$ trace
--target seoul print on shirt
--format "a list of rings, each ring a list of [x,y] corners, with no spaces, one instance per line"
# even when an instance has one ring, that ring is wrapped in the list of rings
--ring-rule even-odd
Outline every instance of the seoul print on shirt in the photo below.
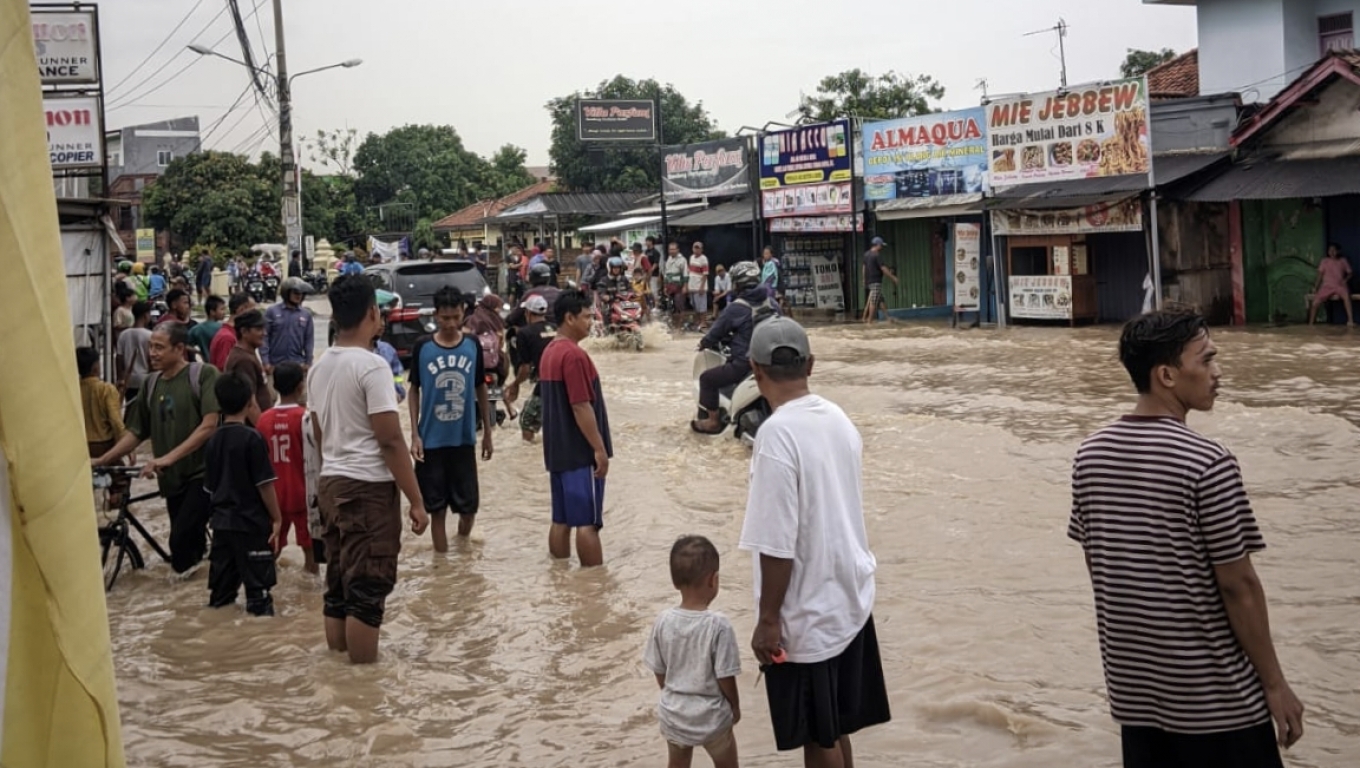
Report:
[[[431,336],[417,344],[413,358],[412,384],[421,390],[419,434],[426,448],[453,447],[475,445],[477,416],[476,387],[484,373],[480,345],[475,337],[465,334],[458,344],[451,348],[443,347]]]

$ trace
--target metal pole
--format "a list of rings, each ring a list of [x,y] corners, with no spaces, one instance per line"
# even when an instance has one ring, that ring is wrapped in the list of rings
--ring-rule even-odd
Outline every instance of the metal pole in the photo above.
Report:
[[[997,312],[996,319],[998,329],[1007,327],[1007,311],[1005,302],[1003,301],[1002,260],[998,245],[998,238],[995,226],[995,211],[990,215],[993,268],[993,290]]]
[[[1155,188],[1150,192],[1148,205],[1150,210],[1151,272],[1153,280],[1154,300],[1153,305],[1154,309],[1162,309],[1163,303],[1162,278],[1160,260],[1160,249],[1157,204],[1157,193]]]
[[[276,39],[277,83],[279,108],[280,154],[282,169],[282,214],[287,246],[284,268],[286,276],[291,276],[292,251],[300,251],[302,247],[302,227],[299,194],[296,179],[296,163],[293,146],[290,86],[287,72],[282,0],[273,0],[274,20]]]
[[[665,187],[664,149],[665,145],[664,132],[664,120],[662,114],[662,102],[663,94],[659,85],[656,92],[655,116],[657,136],[658,156],[662,163],[659,174],[661,195],[660,202],[661,222],[660,220],[661,250],[664,256],[668,251],[668,214]]]

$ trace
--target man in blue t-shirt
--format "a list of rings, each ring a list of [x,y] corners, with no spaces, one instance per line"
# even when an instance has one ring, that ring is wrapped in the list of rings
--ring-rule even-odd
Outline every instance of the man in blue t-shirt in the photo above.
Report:
[[[539,364],[545,467],[549,471],[552,502],[552,523],[549,542],[552,557],[563,559],[571,556],[571,532],[574,528],[577,552],[582,567],[603,564],[599,530],[603,525],[602,517],[605,481],[612,452],[608,418],[598,373],[588,353],[578,345],[589,334],[593,312],[590,300],[577,290],[567,290],[557,298],[556,309],[560,323],[556,337],[545,349]]]
[[[493,426],[481,345],[475,336],[462,332],[469,301],[452,286],[445,286],[433,294],[437,332],[418,340],[412,352],[408,403],[412,427],[411,453],[416,462],[416,474],[427,512],[432,517],[432,539],[436,552],[447,552],[446,513],[450,508],[459,515],[458,536],[469,537],[480,504],[476,460],[476,434],[479,422]],[[490,426],[483,429],[482,460],[489,460],[494,452]]]

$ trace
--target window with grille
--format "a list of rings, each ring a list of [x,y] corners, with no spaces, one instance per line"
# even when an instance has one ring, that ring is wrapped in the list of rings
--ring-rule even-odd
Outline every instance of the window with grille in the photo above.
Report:
[[[1320,54],[1326,56],[1330,51],[1350,49],[1354,47],[1353,13],[1343,13],[1320,17],[1318,23],[1320,50]]]

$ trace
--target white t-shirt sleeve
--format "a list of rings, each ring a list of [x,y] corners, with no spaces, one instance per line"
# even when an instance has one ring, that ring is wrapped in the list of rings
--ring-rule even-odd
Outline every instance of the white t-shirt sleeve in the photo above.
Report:
[[[392,375],[387,363],[375,355],[376,366],[367,367],[361,375],[360,383],[365,393],[368,415],[399,411],[395,389],[392,385]]]
[[[715,638],[712,661],[715,677],[720,680],[726,678],[738,676],[741,672],[740,653],[735,631],[730,621],[723,617],[719,617],[719,630]]]
[[[740,549],[784,559],[793,559],[796,553],[799,524],[799,476],[788,436],[780,434],[762,434],[752,458],[746,514],[739,542]]]
[[[665,661],[660,648],[659,633],[662,623],[662,619],[658,618],[651,631],[644,650],[643,659],[644,665],[655,674],[666,674],[667,669]]]

